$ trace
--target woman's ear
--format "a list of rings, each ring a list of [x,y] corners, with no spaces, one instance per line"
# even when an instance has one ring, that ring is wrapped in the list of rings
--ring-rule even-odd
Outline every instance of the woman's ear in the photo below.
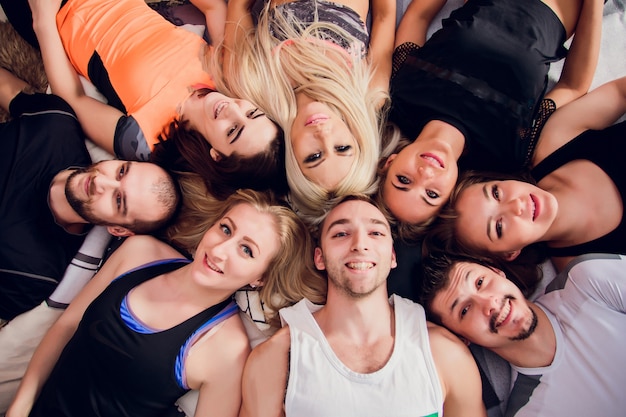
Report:
[[[522,250],[515,250],[517,251],[513,251],[505,252],[502,254],[502,257],[507,261],[512,261],[515,259],[520,255],[521,251]]]
[[[392,154],[388,157],[383,166],[383,170],[386,171],[387,171],[392,162],[398,155],[399,154],[396,153]]]
[[[219,162],[222,158],[222,155],[217,151],[213,148],[211,148],[209,152],[211,157],[215,162]]]

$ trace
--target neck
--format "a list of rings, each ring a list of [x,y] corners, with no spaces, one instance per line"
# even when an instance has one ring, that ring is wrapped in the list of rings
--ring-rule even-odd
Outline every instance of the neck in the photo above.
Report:
[[[71,170],[65,170],[58,173],[53,179],[49,188],[48,201],[49,207],[56,223],[70,233],[81,233],[84,229],[88,222],[76,213],[68,202],[65,192],[65,186],[68,178],[71,173]]]
[[[457,161],[462,155],[465,145],[465,137],[457,128],[448,123],[437,120],[432,120],[425,125],[416,140],[424,143],[430,141],[437,142],[448,146]]]
[[[382,285],[373,293],[365,297],[358,299],[349,296],[329,286],[326,305],[315,314],[315,319],[326,336],[336,334],[364,345],[368,344],[377,339],[394,335],[394,311],[387,298],[386,286]]]
[[[554,359],[556,351],[556,337],[552,324],[543,310],[533,303],[529,302],[529,306],[536,313],[538,321],[536,329],[531,336],[524,340],[518,341],[512,341],[507,345],[497,349],[491,349],[497,354],[512,364],[519,367],[532,368],[549,366]]]

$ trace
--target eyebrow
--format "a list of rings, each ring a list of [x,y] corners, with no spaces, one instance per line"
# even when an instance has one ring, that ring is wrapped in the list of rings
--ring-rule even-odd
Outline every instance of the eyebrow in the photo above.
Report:
[[[123,216],[127,216],[128,210],[126,199],[126,194],[125,192],[121,192],[122,196],[122,212]],[[129,160],[125,165],[125,172],[124,177],[125,179],[130,171],[131,163]]]
[[[491,230],[492,216],[489,216],[487,220],[487,230],[486,232],[488,237],[491,242],[493,242],[493,240],[491,236]],[[488,190],[488,184],[485,184],[482,189],[483,189],[483,193],[488,201],[491,199]]]
[[[348,224],[350,223],[350,219],[344,218],[343,219],[339,219],[333,222],[329,225],[327,230],[326,233],[330,232],[330,231],[334,226]],[[387,230],[390,230],[387,222],[374,218],[370,218],[368,222],[368,223],[373,224],[380,225],[384,226]]]
[[[455,308],[459,303],[459,298],[456,298],[453,302],[450,308],[450,313],[452,314]],[[466,282],[469,280],[471,271],[467,271],[466,275],[465,276],[464,282]]]
[[[261,254],[261,250],[257,243],[252,239],[244,234],[243,239],[243,240],[249,243],[255,247],[258,254]],[[224,220],[227,220],[230,225],[232,229],[233,235],[237,230],[237,226],[235,222],[229,217],[225,215]]]

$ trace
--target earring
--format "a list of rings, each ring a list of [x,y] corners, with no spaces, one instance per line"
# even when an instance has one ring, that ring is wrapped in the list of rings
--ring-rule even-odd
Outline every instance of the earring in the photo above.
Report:
[[[258,286],[254,284],[250,284],[250,286],[252,289],[256,289],[257,287]]]

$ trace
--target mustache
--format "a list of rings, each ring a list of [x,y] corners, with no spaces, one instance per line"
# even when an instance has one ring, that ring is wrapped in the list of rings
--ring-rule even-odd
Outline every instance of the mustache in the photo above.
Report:
[[[489,323],[489,328],[492,333],[497,334],[498,332],[497,328],[496,327],[496,323],[499,316],[507,301],[508,300],[514,301],[517,298],[511,295],[505,295],[502,299],[498,311],[493,312],[490,318]]]

